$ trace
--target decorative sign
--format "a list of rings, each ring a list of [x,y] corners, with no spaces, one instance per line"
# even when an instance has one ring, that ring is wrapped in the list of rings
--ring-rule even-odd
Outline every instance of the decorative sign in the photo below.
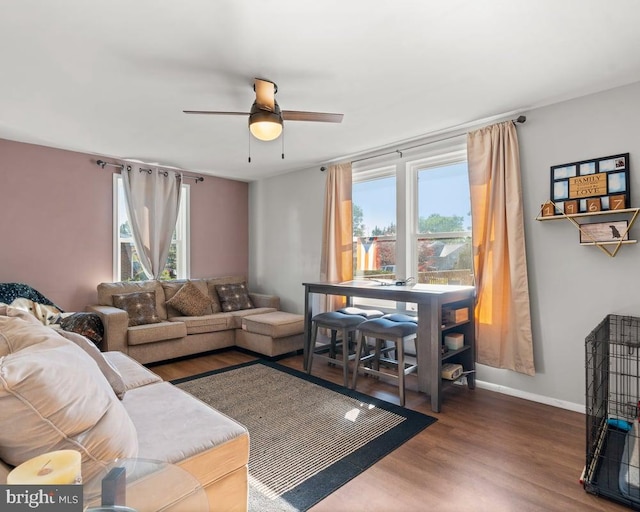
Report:
[[[580,243],[609,242],[616,242],[622,240],[628,240],[628,221],[624,220],[625,221],[619,221],[600,223],[580,224]]]
[[[558,165],[551,167],[551,200],[566,214],[592,212],[604,210],[623,209],[628,207],[630,203],[629,164],[629,153]]]

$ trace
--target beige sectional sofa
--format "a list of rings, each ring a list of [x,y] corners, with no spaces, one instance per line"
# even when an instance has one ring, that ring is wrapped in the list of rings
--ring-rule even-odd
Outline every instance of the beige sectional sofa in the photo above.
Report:
[[[277,296],[248,292],[244,286],[250,302],[237,304],[230,308],[220,296],[225,287],[234,287],[235,292],[241,289],[246,280],[242,275],[212,278],[170,281],[158,281],[102,283],[98,287],[98,304],[89,306],[87,310],[97,313],[101,317],[104,327],[103,351],[120,351],[145,364],[204,352],[236,345],[269,356],[274,356],[301,349],[303,345],[303,317],[279,311],[280,302]],[[152,293],[155,299],[155,315],[153,322],[131,325],[131,313],[115,305],[122,301],[122,297],[146,292]],[[208,308],[202,299],[194,310],[203,314],[187,315],[172,305],[172,301],[188,282],[210,301]],[[254,321],[243,322],[243,318]]]
[[[246,511],[248,495],[247,470],[249,450],[249,435],[245,427],[162,379],[122,352],[100,352],[85,338],[77,334],[54,330],[41,324],[27,313],[7,307],[0,307],[0,452],[0,483],[5,483],[9,470],[26,460],[54,450],[73,449],[82,453],[82,479],[86,484],[103,478],[105,466],[114,459],[139,458],[163,461],[179,466],[194,476],[207,494],[211,511]],[[162,504],[168,490],[156,485],[146,501]]]

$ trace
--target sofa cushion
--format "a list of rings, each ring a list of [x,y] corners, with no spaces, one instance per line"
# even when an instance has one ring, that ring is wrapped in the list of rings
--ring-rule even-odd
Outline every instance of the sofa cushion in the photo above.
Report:
[[[228,312],[255,308],[249,296],[246,283],[241,283],[216,285],[215,287],[218,295],[223,312]]]
[[[181,322],[185,324],[187,334],[197,334],[225,330],[234,328],[234,319],[232,315],[227,313],[215,313],[217,314],[194,317],[175,317],[168,319],[173,322]]]
[[[115,306],[112,296],[138,292],[150,291],[155,292],[156,300],[156,311],[161,320],[167,320],[167,312],[165,304],[165,298],[163,286],[159,280],[150,280],[148,281],[135,281],[108,283],[102,283],[97,286],[98,298],[98,304],[106,306]]]
[[[0,358],[0,458],[14,466],[45,452],[64,449],[78,450],[82,455],[82,476],[89,480],[116,458],[136,456],[138,447],[136,430],[121,402],[115,396],[110,386],[91,357],[77,346],[48,327],[29,324],[18,318],[0,317],[0,335],[8,341],[8,346],[27,346]],[[19,342],[16,338],[33,336],[41,339],[37,343]]]
[[[274,308],[264,307],[262,308],[256,308],[245,310],[234,311],[229,314],[233,317],[232,323],[232,327],[236,329],[242,329],[242,322],[243,318],[251,315],[255,315],[273,312],[278,311]]]
[[[179,322],[164,321],[154,324],[148,324],[135,326],[127,328],[127,341],[129,345],[138,345],[185,337],[187,332],[184,322]]]
[[[115,307],[127,311],[129,318],[129,326],[143,325],[157,323],[161,322],[156,309],[156,299],[155,292],[145,291],[147,292],[136,292],[124,294],[113,295],[113,302]]]
[[[77,333],[61,330],[58,333],[65,338],[73,342],[88,354],[96,363],[98,367],[111,386],[118,399],[122,399],[126,391],[126,387],[121,374],[104,356],[102,352],[87,338]]]
[[[166,301],[166,305],[172,307],[185,316],[199,316],[212,314],[211,306],[212,302],[207,293],[202,293],[196,285],[190,281],[186,281],[170,299]]]
[[[122,403],[128,411],[133,422],[138,430],[146,434],[140,438],[139,457],[176,463],[200,457],[200,464],[194,464],[202,474],[194,474],[201,481],[210,481],[211,477],[205,477],[206,472],[224,474],[247,463],[249,451],[249,436],[246,428],[234,420],[196,399],[191,395],[167,382],[164,382],[129,391]],[[179,442],[176,442],[176,432],[180,432]],[[230,451],[224,447],[234,447]]]
[[[242,329],[254,333],[268,336],[274,339],[303,333],[304,327],[304,316],[286,312],[277,311],[274,312],[256,315],[245,316],[242,321]]]

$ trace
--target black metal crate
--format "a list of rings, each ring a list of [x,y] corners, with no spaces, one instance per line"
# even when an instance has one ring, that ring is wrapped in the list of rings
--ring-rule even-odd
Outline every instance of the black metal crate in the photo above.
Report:
[[[640,396],[640,317],[609,315],[586,337],[586,462],[584,478],[584,487],[588,492],[612,499],[640,511],[640,428],[638,423]]]

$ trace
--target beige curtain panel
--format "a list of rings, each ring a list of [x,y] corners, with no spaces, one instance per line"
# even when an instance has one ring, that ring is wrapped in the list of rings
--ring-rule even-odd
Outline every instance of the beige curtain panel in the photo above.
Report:
[[[351,163],[343,163],[328,167],[325,195],[320,280],[330,282],[341,282],[351,280],[353,276],[353,246],[352,223],[352,174]],[[344,297],[329,296],[325,305],[325,311],[331,311],[344,305]]]
[[[468,134],[467,146],[471,199],[474,269],[477,291],[476,316],[477,362],[494,367],[511,370],[528,375],[535,375],[523,219],[519,150],[516,129],[512,121],[486,127]]]
[[[141,264],[147,277],[155,279],[159,278],[165,267],[179,210],[181,191],[182,175],[173,172],[154,169],[148,170],[137,165],[132,165],[130,170],[123,170],[122,175],[127,211],[135,247]]]

